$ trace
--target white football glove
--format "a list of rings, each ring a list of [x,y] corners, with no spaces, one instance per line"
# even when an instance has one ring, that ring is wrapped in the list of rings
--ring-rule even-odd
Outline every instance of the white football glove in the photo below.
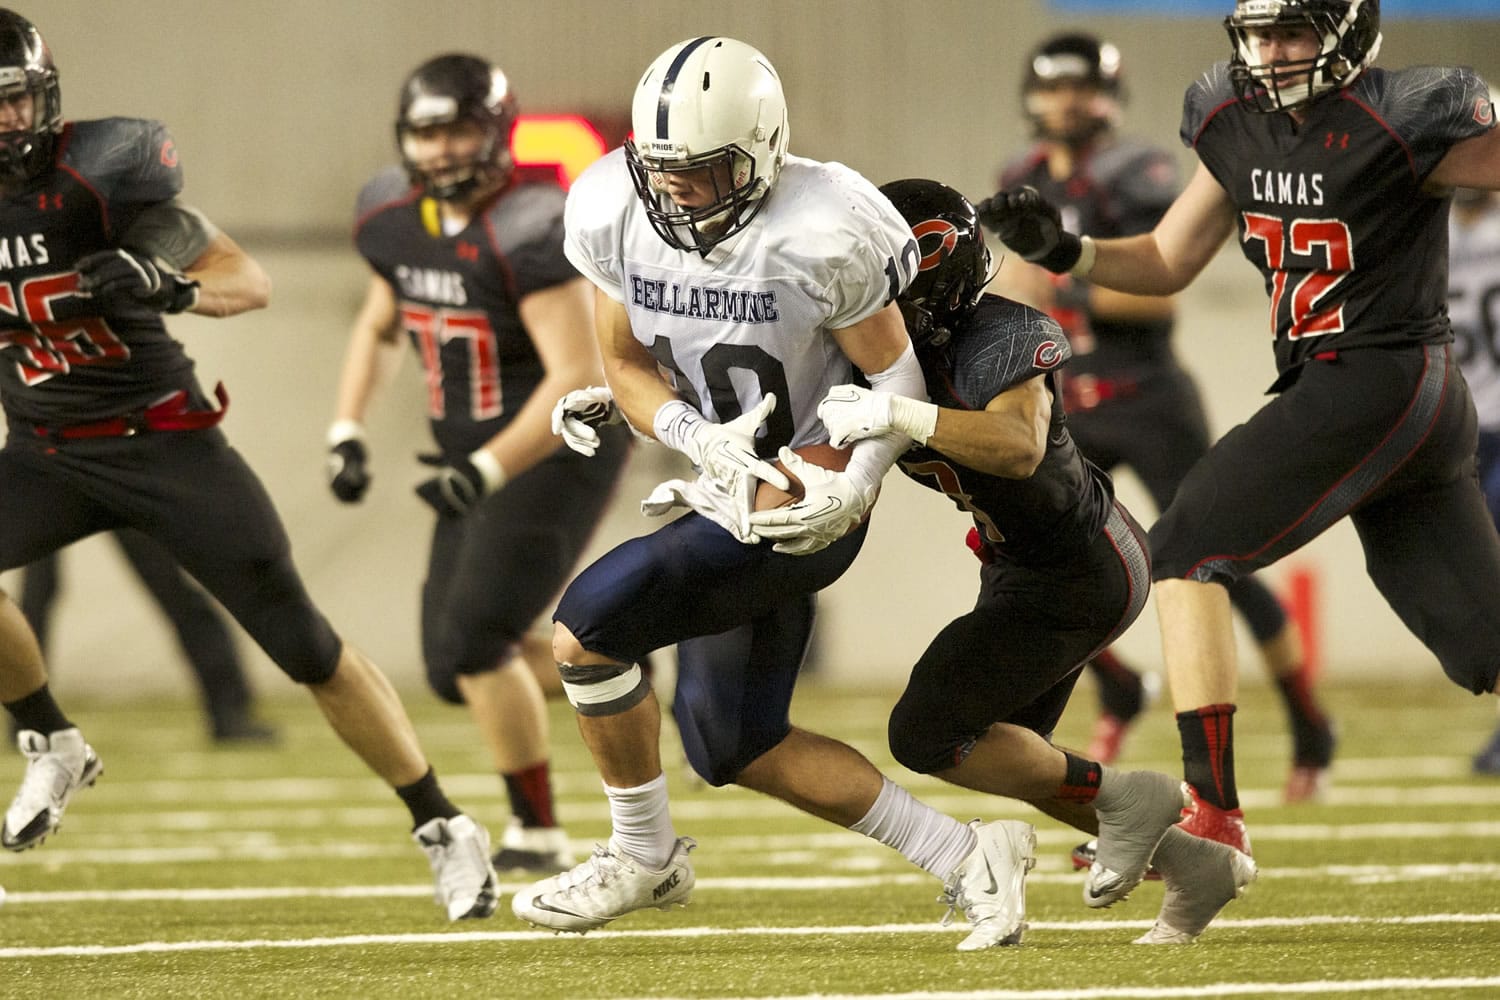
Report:
[[[570,391],[559,400],[551,413],[551,427],[554,434],[561,436],[569,448],[576,452],[592,457],[600,446],[600,438],[595,428],[617,424],[625,419],[614,402],[611,390],[606,386],[590,386],[583,389]]]
[[[802,483],[805,492],[802,500],[784,506],[751,513],[748,519],[750,528],[760,539],[775,540],[774,551],[787,554],[806,555],[819,551],[853,531],[865,517],[878,495],[878,488],[861,489],[848,474],[831,470],[807,461],[785,446],[779,453],[780,463]]]
[[[694,482],[676,479],[659,483],[647,498],[641,502],[641,512],[647,517],[661,517],[679,508],[688,508],[715,522],[744,544],[757,544],[761,540],[748,525],[749,507],[739,497],[728,495],[701,480]]]
[[[843,448],[856,441],[880,436],[895,430],[924,445],[935,431],[938,408],[930,403],[886,392],[846,384],[832,387],[818,405],[817,414],[830,432],[830,445]]]
[[[757,406],[731,421],[721,424],[708,421],[691,406],[679,400],[666,404],[658,411],[654,423],[659,440],[687,455],[713,484],[731,497],[742,498],[747,509],[751,506],[760,479],[784,490],[790,490],[790,482],[783,473],[756,454],[756,433],[776,406],[776,395],[768,393]]]

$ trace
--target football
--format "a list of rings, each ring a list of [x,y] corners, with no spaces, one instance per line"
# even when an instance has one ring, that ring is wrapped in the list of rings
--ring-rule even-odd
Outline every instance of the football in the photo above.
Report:
[[[781,507],[801,500],[805,493],[799,480],[778,461],[772,461],[774,465],[789,477],[791,484],[791,492],[781,490],[772,484],[762,481],[758,486],[755,499],[754,509],[760,511]],[[852,447],[836,448],[826,443],[808,445],[793,449],[799,456],[809,462],[837,472],[846,468],[852,453]]]

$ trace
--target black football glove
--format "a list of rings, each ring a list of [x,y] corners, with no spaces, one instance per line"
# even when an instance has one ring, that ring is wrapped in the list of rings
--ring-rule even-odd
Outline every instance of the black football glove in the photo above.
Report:
[[[1001,191],[977,204],[976,209],[981,224],[995,233],[1002,243],[1025,260],[1038,264],[1055,273],[1066,273],[1078,260],[1083,247],[1080,238],[1063,230],[1059,210],[1030,185]]]
[[[118,248],[87,255],[74,265],[79,274],[79,291],[81,295],[116,300],[125,299],[145,306],[157,312],[179,313],[197,305],[199,291],[199,283],[134,251]]]
[[[420,454],[417,459],[424,464],[437,467],[439,472],[415,487],[416,493],[442,517],[459,517],[467,515],[488,492],[484,477],[478,468],[467,458],[449,459],[437,454]]]
[[[328,455],[327,468],[330,488],[336,497],[344,503],[356,503],[362,500],[370,485],[371,476],[368,470],[368,451],[361,440],[350,438],[331,447]]]

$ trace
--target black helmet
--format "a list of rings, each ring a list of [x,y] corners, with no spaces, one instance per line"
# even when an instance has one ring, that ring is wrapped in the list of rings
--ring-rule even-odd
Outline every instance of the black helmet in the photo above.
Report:
[[[44,171],[51,163],[56,137],[62,128],[62,119],[58,75],[49,50],[36,27],[28,20],[9,10],[0,8],[0,100],[29,92],[33,98],[32,125],[26,129],[0,133],[0,183],[24,183]]]
[[[1027,59],[1021,87],[1023,108],[1038,137],[1063,142],[1082,142],[1116,123],[1124,97],[1120,52],[1114,45],[1091,34],[1080,32],[1065,32],[1050,37],[1039,44]],[[1091,112],[1082,130],[1066,134],[1050,134],[1032,102],[1032,94],[1060,81],[1076,81],[1094,87],[1099,96],[1098,107]]]
[[[904,179],[883,184],[880,189],[907,222],[918,245],[919,264],[916,276],[897,300],[915,347],[940,346],[948,341],[955,327],[973,311],[990,276],[991,257],[974,206],[960,193],[934,180]]]
[[[1252,109],[1264,112],[1287,111],[1302,107],[1320,95],[1351,84],[1377,57],[1382,39],[1379,27],[1379,0],[1239,0],[1224,23],[1232,44],[1230,77],[1240,95]],[[1260,58],[1253,36],[1255,29],[1309,26],[1320,39],[1319,53],[1307,61],[1271,64]]]
[[[519,109],[504,73],[485,60],[473,55],[450,53],[430,59],[415,70],[402,85],[396,128],[397,141],[404,165],[413,183],[435,198],[449,200],[460,197],[492,178],[508,176],[513,166],[510,144]],[[466,171],[440,184],[424,173],[407,155],[405,141],[407,131],[466,120],[476,121],[486,130],[487,142]]]

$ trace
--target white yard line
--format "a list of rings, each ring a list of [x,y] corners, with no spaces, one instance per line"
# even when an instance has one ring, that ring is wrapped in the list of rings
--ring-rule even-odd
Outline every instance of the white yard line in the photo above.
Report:
[[[542,931],[454,931],[439,933],[364,935],[276,939],[154,941],[117,945],[69,945],[21,947],[0,947],[0,960],[196,952],[311,949],[355,947],[553,941],[576,942],[580,939]],[[956,934],[968,932],[968,926],[943,927],[935,922],[915,924],[762,927],[692,927],[630,931],[599,930],[588,934],[586,941],[622,939],[710,939],[714,938],[854,936],[908,934]],[[1500,923],[1500,912],[1377,918],[1327,915],[1290,918],[1221,919],[1214,923],[1215,929],[1311,928],[1325,926],[1367,926]],[[1035,921],[1028,924],[1033,931],[1090,932],[1136,931],[1152,927],[1152,920],[1084,920],[1076,921]],[[1195,996],[1214,995],[1212,987],[1197,986]],[[1048,996],[1045,992],[1021,995]],[[959,997],[989,994],[954,994]]]

